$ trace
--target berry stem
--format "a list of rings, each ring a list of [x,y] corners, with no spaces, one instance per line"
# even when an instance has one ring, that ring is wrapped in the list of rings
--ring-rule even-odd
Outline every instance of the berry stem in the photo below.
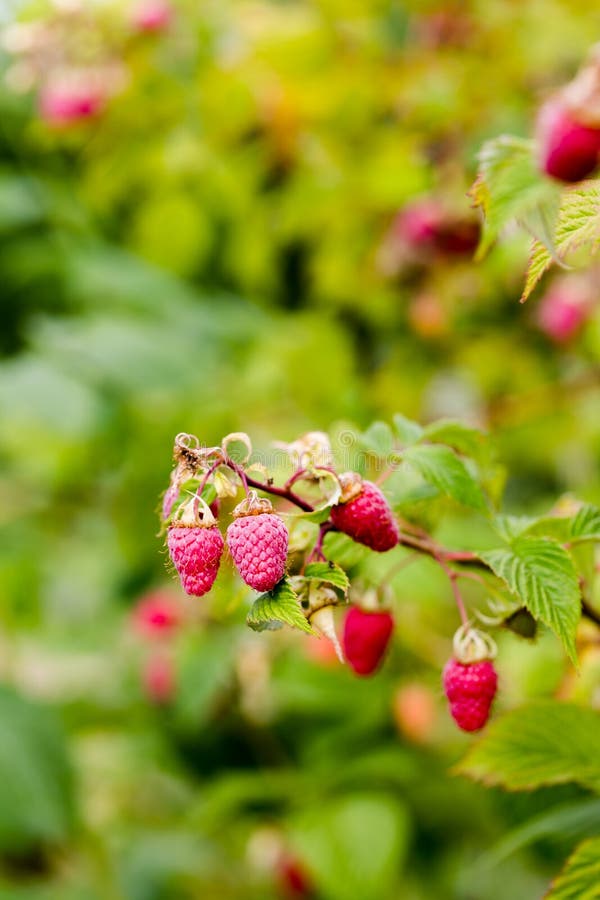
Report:
[[[200,498],[211,474],[221,465],[221,461],[219,458],[207,471],[195,492],[197,498]],[[197,510],[197,503],[195,507]]]
[[[314,561],[315,558],[322,561],[326,560],[323,551],[323,544],[326,534],[330,533],[337,530],[331,521],[327,521],[320,524],[318,538],[313,548],[306,559],[305,566]]]
[[[236,463],[228,456],[223,456],[223,463],[238,474],[247,494],[249,486],[285,500],[292,503],[305,512],[314,512],[313,507],[292,491],[284,487],[280,488],[268,482],[266,483],[261,482],[249,476],[244,472],[243,468]]]

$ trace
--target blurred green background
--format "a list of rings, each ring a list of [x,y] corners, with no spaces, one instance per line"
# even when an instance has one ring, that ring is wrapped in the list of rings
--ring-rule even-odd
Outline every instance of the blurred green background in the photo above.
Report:
[[[156,502],[168,482],[173,435],[189,430],[211,445],[230,431],[248,431],[259,449],[310,430],[360,428],[398,412],[424,420],[453,415],[492,431],[512,512],[543,512],[564,492],[600,501],[600,316],[593,312],[572,340],[553,342],[535,318],[540,296],[518,305],[528,240],[512,233],[481,262],[452,248],[407,250],[398,236],[398,212],[424,197],[440,204],[450,222],[476,223],[467,195],[481,142],[505,131],[528,137],[539,101],[572,75],[600,30],[600,11],[584,0],[473,0],[466,2],[173,0],[169,23],[154,33],[136,27],[127,3],[5,4],[0,103],[0,522],[0,898],[8,900],[162,900],[315,897],[324,900],[491,900],[540,897],[570,845],[571,835],[486,867],[484,855],[508,828],[574,792],[563,788],[517,798],[474,786],[447,773],[469,742],[455,731],[442,702],[439,676],[456,622],[443,577],[425,560],[392,577],[398,623],[392,656],[375,679],[360,681],[299,633],[253,635],[243,625],[248,593],[225,572],[211,601],[184,602],[157,538]],[[507,635],[501,654],[502,707],[558,690],[566,672],[558,644],[545,636],[532,648]],[[40,92],[68,69],[76,82],[91,71],[115,75],[100,114],[59,127],[40,116]],[[140,598],[156,591],[177,607],[182,624],[161,638],[147,637],[131,617]],[[463,540],[459,516],[446,527],[452,539]]]

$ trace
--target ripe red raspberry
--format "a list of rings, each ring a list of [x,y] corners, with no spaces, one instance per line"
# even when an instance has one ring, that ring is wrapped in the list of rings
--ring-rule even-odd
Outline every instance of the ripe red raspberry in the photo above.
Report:
[[[278,862],[277,871],[278,880],[283,896],[292,900],[295,898],[309,898],[314,896],[314,889],[311,881],[302,863],[295,857],[285,853]]]
[[[380,610],[374,611],[368,611],[354,605],[347,613],[344,624],[343,639],[343,648],[346,659],[356,674],[363,676],[371,675],[379,666],[384,656],[393,631],[394,623],[393,617],[389,612]]]
[[[270,591],[281,579],[285,572],[288,544],[288,532],[284,522],[273,513],[270,501],[257,498],[255,492],[251,491],[247,500],[242,501],[234,511],[236,517],[227,530],[227,543],[235,564],[243,580],[251,587],[258,591]]]
[[[451,715],[462,730],[472,732],[479,730],[486,724],[497,688],[497,675],[493,663],[488,659],[471,663],[463,663],[453,658],[445,666],[443,674],[444,691],[449,702]]]
[[[354,474],[349,473],[340,477],[343,488],[342,502],[332,508],[331,519],[336,528],[358,542],[375,551],[382,552],[388,551],[397,545],[399,540],[398,527],[386,498],[376,485],[368,481],[361,482]],[[350,498],[344,501],[344,494],[350,484]]]
[[[167,529],[167,542],[170,555],[179,575],[183,589],[189,595],[202,596],[210,590],[216,578],[224,545],[223,539],[211,511],[205,502],[196,497],[181,507],[181,518]]]
[[[598,165],[600,152],[600,129],[587,126],[575,120],[569,109],[558,97],[547,102],[540,110],[536,126],[539,154],[539,163],[542,170],[547,174],[565,182],[577,182],[592,174]]]

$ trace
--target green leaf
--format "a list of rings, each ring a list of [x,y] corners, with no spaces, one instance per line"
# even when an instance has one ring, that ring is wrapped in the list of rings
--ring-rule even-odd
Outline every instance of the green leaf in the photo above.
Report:
[[[424,429],[417,423],[408,419],[401,414],[395,414],[393,417],[394,427],[399,438],[403,445],[409,445],[414,443],[421,438]]]
[[[529,529],[535,522],[531,517],[519,516],[499,515],[494,518],[492,525],[494,530],[501,539],[509,543]]]
[[[582,507],[573,517],[565,516],[547,516],[536,520],[532,520],[525,530],[528,535],[534,535],[550,537],[560,542],[573,544],[588,541],[600,541],[600,509],[589,504]]]
[[[360,441],[366,450],[377,456],[388,456],[394,451],[394,436],[391,427],[383,421],[375,421],[369,427],[360,437]]]
[[[405,808],[392,797],[373,793],[352,795],[331,799],[308,812],[292,831],[292,843],[313,879],[319,892],[330,900],[380,900],[391,895],[397,881],[399,869],[406,854],[410,821]]]
[[[432,443],[438,443],[447,444],[458,452],[477,459],[481,457],[486,448],[486,434],[480,430],[460,422],[449,419],[442,419],[427,426],[423,433],[423,439]]]
[[[477,179],[471,190],[471,194],[476,206],[481,207],[484,215],[484,227],[477,255],[480,259],[490,248],[505,227],[517,220],[541,242],[551,242],[553,226],[558,214],[559,187],[548,179],[541,177],[535,158],[533,142],[515,137],[504,135],[487,142],[479,154],[479,169]]]
[[[317,581],[328,583],[342,590],[346,595],[350,583],[347,575],[341,567],[332,562],[322,562],[320,563],[312,563],[306,566],[304,573],[305,578]]]
[[[600,792],[600,756],[598,749],[600,738],[600,715],[589,708],[547,700],[529,704],[505,715],[491,724],[482,739],[476,743],[458,765],[456,771],[491,786],[500,786],[509,790],[529,790],[544,786],[573,782]]]
[[[577,513],[571,523],[569,534],[569,539],[571,542],[582,541],[600,541],[600,509],[590,504],[582,507]]]
[[[438,488],[444,494],[465,505],[480,510],[486,510],[485,498],[480,486],[470,473],[462,460],[448,446],[428,444],[409,447],[402,453],[402,459],[418,471],[424,480]]]
[[[25,699],[9,688],[2,686],[0,690],[0,850],[22,852],[39,847],[40,843],[55,845],[65,840],[73,825],[74,807],[74,784],[64,736],[52,711],[39,704]]]
[[[552,885],[550,892],[546,895],[549,900],[598,900],[600,896],[600,837],[589,839],[580,844],[569,858],[563,869]]]
[[[534,239],[531,245],[526,273],[524,288],[520,300],[522,304],[527,300],[542,277],[552,264],[553,258],[543,243]]]
[[[277,584],[273,590],[258,597],[254,602],[247,616],[247,625],[255,631],[260,631],[277,627],[276,623],[283,623],[309,633],[314,633],[303,613],[296,594],[290,584],[288,579],[284,578]]]
[[[556,542],[543,538],[520,536],[514,540],[510,547],[481,552],[480,557],[508,587],[511,592],[526,606],[535,618],[540,620],[550,627],[562,641],[571,660],[576,663],[575,633],[580,616],[580,589],[576,570],[568,552]]]
[[[564,191],[556,224],[554,244],[555,250],[549,250],[539,239],[533,244],[527,273],[525,286],[521,301],[526,300],[541,276],[550,266],[554,258],[560,263],[567,264],[572,254],[584,247],[588,250],[590,258],[595,254],[600,246],[600,180],[589,180],[581,183]]]
[[[595,798],[560,805],[533,817],[505,834],[478,862],[478,868],[493,868],[508,857],[528,846],[542,839],[556,837],[562,840],[573,840],[587,836],[594,831],[600,831],[600,800]]]

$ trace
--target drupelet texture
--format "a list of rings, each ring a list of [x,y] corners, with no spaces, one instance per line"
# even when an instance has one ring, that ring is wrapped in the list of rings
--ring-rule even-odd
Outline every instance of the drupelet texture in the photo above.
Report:
[[[379,666],[384,656],[393,631],[394,623],[392,615],[386,611],[367,611],[353,605],[347,613],[344,624],[343,639],[343,649],[345,658],[356,674],[363,676],[371,675]]]
[[[235,564],[243,580],[251,587],[258,591],[269,591],[280,581],[285,572],[288,544],[288,531],[282,520],[273,513],[260,513],[262,514],[240,516],[231,523],[227,531],[227,543]]]
[[[365,480],[359,495],[349,501],[333,507],[331,511],[331,520],[338,530],[348,535],[354,540],[378,552],[385,552],[396,546],[399,540],[398,527],[385,496],[375,484]]]
[[[450,712],[458,726],[464,731],[471,732],[479,730],[486,724],[497,689],[497,675],[493,663],[489,660],[466,664],[452,658],[446,665],[443,674],[444,691],[450,704]]]
[[[168,528],[168,547],[171,558],[179,575],[183,589],[189,595],[202,596],[210,590],[216,578],[224,545],[223,539],[218,527],[214,525],[210,527],[195,527],[175,525]]]

